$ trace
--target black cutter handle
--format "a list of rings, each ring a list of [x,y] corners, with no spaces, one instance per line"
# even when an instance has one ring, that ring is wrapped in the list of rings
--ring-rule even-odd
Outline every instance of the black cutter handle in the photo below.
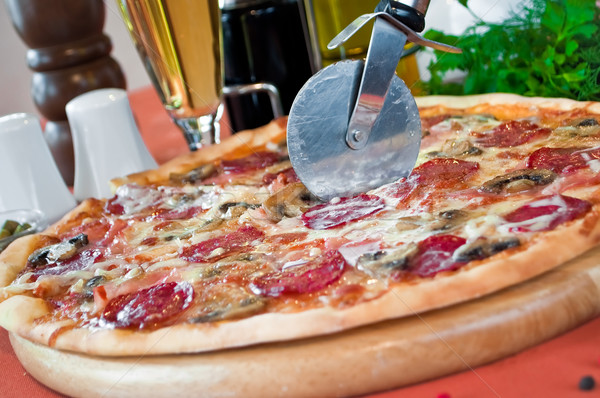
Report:
[[[385,12],[391,15],[396,19],[404,24],[416,32],[422,32],[425,26],[425,14],[429,5],[430,0],[381,0],[379,4],[375,7],[375,12]]]

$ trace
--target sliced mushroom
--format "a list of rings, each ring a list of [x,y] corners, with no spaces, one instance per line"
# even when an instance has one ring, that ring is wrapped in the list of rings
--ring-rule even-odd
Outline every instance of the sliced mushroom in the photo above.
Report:
[[[600,125],[600,124],[597,119],[591,118],[587,118],[583,119],[578,119],[574,125],[577,127],[587,127],[596,126]]]
[[[199,323],[214,321],[219,320],[232,319],[244,317],[257,313],[265,307],[266,303],[264,299],[258,296],[252,294],[240,288],[235,288],[225,285],[212,292],[211,291],[210,301],[206,302],[204,308],[200,309],[198,314],[192,318],[192,322]]]
[[[464,139],[460,140],[446,140],[442,146],[441,151],[446,157],[457,157],[474,155],[478,155],[482,153],[481,149],[473,145],[470,140]]]
[[[421,216],[411,216],[400,218],[396,224],[396,229],[401,232],[415,229],[421,227],[425,227],[426,230],[431,231],[445,231],[455,227],[467,217],[468,213],[465,211],[457,209],[453,209],[441,212],[436,216],[431,215]]]
[[[92,298],[93,296],[93,292],[94,288],[103,284],[107,281],[107,277],[100,275],[91,278],[85,283],[83,288],[82,293],[85,298]]]
[[[184,184],[188,183],[192,184],[198,181],[203,180],[215,174],[217,170],[214,164],[208,163],[192,170],[186,173],[172,173],[168,176],[170,180],[176,183]]]
[[[491,256],[507,249],[519,246],[520,242],[518,238],[514,237],[501,237],[503,238],[488,239],[480,238],[471,243],[463,245],[454,252],[453,259],[458,262],[466,262],[483,259]]]
[[[584,118],[586,119],[579,118],[581,119],[576,119],[569,122],[569,125],[557,127],[554,131],[554,134],[565,137],[588,137],[593,136],[600,135],[600,124],[597,119],[591,118]]]
[[[59,243],[44,247],[35,251],[28,257],[28,261],[33,267],[37,267],[63,260],[69,259],[75,255],[79,249],[87,245],[88,243],[88,236],[82,233],[68,240]]]
[[[408,216],[410,217],[403,217],[398,220],[396,224],[396,229],[401,232],[412,230],[416,229],[423,225],[423,219],[420,217],[412,216]]]
[[[522,192],[533,188],[534,187],[547,185],[551,183],[557,178],[557,174],[550,170],[544,169],[519,169],[494,178],[484,183],[480,189],[482,192],[498,194],[503,193],[513,193]]]
[[[357,268],[377,277],[382,276],[387,276],[391,272],[395,270],[403,270],[407,268],[410,258],[416,254],[418,250],[416,243],[409,243],[396,250],[390,251],[379,251],[371,253],[366,253],[359,257],[356,264]]]
[[[436,219],[427,224],[428,229],[438,231],[446,231],[451,229],[459,225],[463,221],[467,218],[468,212],[458,209],[451,209],[439,213]]]
[[[257,208],[261,206],[260,204],[254,204],[243,202],[229,202],[231,203],[226,203],[219,206],[219,212],[223,215],[222,217],[226,219],[233,219],[238,218],[245,212],[249,209],[253,209]]]
[[[263,208],[270,219],[275,222],[279,222],[285,217],[297,217],[318,201],[308,190],[302,183],[298,182],[287,185],[267,198],[263,203]]]

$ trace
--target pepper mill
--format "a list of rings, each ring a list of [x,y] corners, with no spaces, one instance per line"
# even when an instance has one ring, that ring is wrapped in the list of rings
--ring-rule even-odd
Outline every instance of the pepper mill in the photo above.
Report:
[[[102,33],[105,19],[105,9],[103,0],[4,0],[15,29],[25,44],[30,48],[27,53],[27,64],[33,72],[31,95],[38,110],[47,120],[44,135],[63,178],[67,184],[72,185],[74,176],[74,161],[73,146],[65,108],[66,104],[73,98],[88,91],[101,88],[125,88],[125,78],[117,62],[109,55],[112,49],[112,44],[108,36]]]

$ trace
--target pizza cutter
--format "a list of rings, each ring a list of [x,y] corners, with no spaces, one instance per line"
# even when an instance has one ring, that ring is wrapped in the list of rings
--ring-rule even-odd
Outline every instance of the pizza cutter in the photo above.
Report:
[[[407,41],[445,51],[459,53],[460,49],[425,39],[416,33],[424,29],[424,16],[430,0],[382,0],[373,13],[360,16],[341,32],[329,43],[328,48],[333,49],[341,45],[371,20],[375,20],[366,60],[341,61],[328,66],[311,77],[299,92],[291,108],[287,128],[287,141],[290,159],[296,174],[309,191],[322,200],[355,195],[409,175],[417,159],[421,138],[420,114],[413,96],[405,84],[395,73]]]

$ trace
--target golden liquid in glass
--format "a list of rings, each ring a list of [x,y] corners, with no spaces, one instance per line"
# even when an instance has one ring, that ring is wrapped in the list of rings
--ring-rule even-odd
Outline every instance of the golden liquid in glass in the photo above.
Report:
[[[373,27],[373,20],[356,32],[343,46],[333,50],[327,49],[327,45],[334,37],[359,16],[368,13],[372,13],[380,0],[312,0],[313,10],[319,45],[323,66],[327,66],[342,59],[360,59],[366,57]],[[418,88],[416,84],[420,80],[416,56],[412,54],[401,59],[396,72],[400,76],[415,95],[419,94]],[[409,43],[405,48],[409,48],[414,45]]]
[[[165,106],[174,118],[186,118],[202,116],[216,111],[222,86],[222,77],[220,51],[220,13],[217,0],[117,0],[123,17],[146,69]]]
[[[380,0],[312,0],[316,28],[318,36],[319,47],[323,60],[324,66],[341,59],[358,58],[364,57],[367,51],[373,25],[372,21],[356,33],[341,47],[333,50],[328,50],[327,45],[334,37],[359,16],[368,13],[372,13]]]

